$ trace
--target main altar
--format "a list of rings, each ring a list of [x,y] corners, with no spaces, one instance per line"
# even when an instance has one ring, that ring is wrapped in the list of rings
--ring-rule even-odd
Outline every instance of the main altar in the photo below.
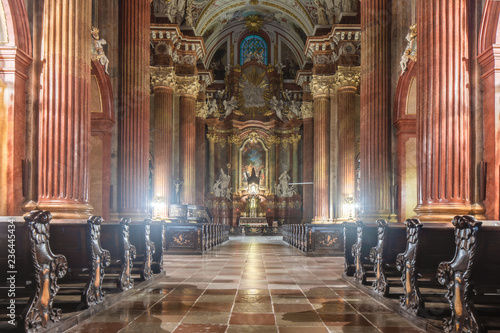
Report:
[[[301,110],[302,88],[293,82],[286,82],[283,78],[283,68],[279,66],[272,66],[261,53],[254,50],[252,54],[248,54],[242,58],[242,63],[226,68],[227,72],[224,81],[217,82],[207,89],[207,98],[211,101],[206,121],[208,145],[208,185],[210,189],[205,201],[216,222],[234,226],[261,227],[301,222],[302,212],[302,189],[290,184],[302,182],[302,171],[299,163],[302,153],[300,145],[302,127]]]

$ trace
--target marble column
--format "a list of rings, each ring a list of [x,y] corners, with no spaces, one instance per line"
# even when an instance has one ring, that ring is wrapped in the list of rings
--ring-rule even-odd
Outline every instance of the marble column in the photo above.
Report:
[[[177,85],[180,98],[180,171],[183,182],[181,192],[181,204],[196,204],[196,140],[196,100],[199,88],[198,76],[193,76],[177,77]]]
[[[44,30],[44,40],[42,54],[44,65],[41,95],[39,133],[39,180],[38,209],[50,211],[55,218],[89,218],[92,208],[88,202],[89,180],[89,156],[90,122],[89,100],[90,94],[90,59],[91,3],[85,0],[58,0],[45,3],[43,22]]]
[[[209,192],[212,193],[212,187],[215,183],[215,145],[216,135],[214,134],[207,134],[207,138],[209,142],[209,146],[208,157],[209,158],[208,165],[208,180]]]
[[[119,167],[118,178],[118,211],[121,216],[131,217],[135,219],[142,219],[148,215],[150,199],[148,194],[149,182],[149,130],[150,108],[150,66],[149,43],[150,1],[144,0],[122,0],[120,4],[120,37],[119,41],[120,57],[120,74],[121,78],[119,96],[119,134],[118,163]]]
[[[302,182],[313,182],[314,178],[313,158],[314,158],[313,150],[314,144],[314,118],[313,102],[309,101],[304,101],[301,109],[303,118],[303,148],[302,161],[303,167]],[[313,197],[313,185],[303,185],[303,221],[307,222],[311,222],[314,216]]]
[[[298,182],[299,180],[299,176],[298,178],[299,172],[299,155],[298,157],[299,151],[299,142],[301,138],[300,135],[296,135],[293,137],[292,144],[292,159],[293,157],[292,166],[292,182]]]
[[[449,221],[456,215],[468,214],[471,210],[470,165],[471,152],[470,141],[470,96],[469,63],[468,1],[464,0],[453,1],[453,6],[444,6],[437,2],[429,0],[420,0],[417,5],[418,47],[418,65],[417,98],[417,141],[418,204],[415,210],[419,219],[430,222]]]
[[[390,35],[391,27],[389,14],[391,9],[389,0],[372,0],[370,1],[361,1],[361,42],[363,46],[361,52],[361,104],[360,117],[361,135],[360,139],[361,149],[360,209],[362,217],[365,222],[374,221],[378,219],[388,219],[391,213],[391,197],[390,193],[391,175],[391,139],[390,62]]]
[[[343,221],[355,218],[354,211],[354,207],[348,205],[346,198],[355,198],[356,138],[356,132],[355,128],[356,122],[356,95],[359,84],[359,78],[360,70],[358,66],[357,68],[340,68],[336,74],[337,93],[338,103],[338,116],[339,120],[338,127],[338,141],[339,145],[338,156],[338,200],[337,205],[339,214],[338,219]]]
[[[206,141],[206,102],[198,102],[196,108],[196,174],[195,197],[195,201],[197,205],[204,206],[205,202],[205,175],[206,165],[205,161],[206,153],[205,151],[206,147],[205,143]]]
[[[329,172],[330,162],[330,92],[333,77],[321,75],[314,75],[310,85],[313,94],[314,106],[314,162],[314,222],[321,223],[329,222],[330,216],[329,198],[330,178]]]
[[[173,123],[173,91],[175,87],[175,72],[173,68],[153,68],[151,70],[151,79],[153,87],[154,97],[154,178],[154,197],[159,198],[164,202],[157,213],[162,217],[168,217],[168,207],[172,202],[174,195],[173,175],[172,171]]]

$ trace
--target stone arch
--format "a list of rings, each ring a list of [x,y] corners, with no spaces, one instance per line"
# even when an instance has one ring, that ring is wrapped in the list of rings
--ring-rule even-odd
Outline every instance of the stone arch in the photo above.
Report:
[[[486,166],[486,178],[484,181],[486,185],[480,194],[480,199],[484,199],[486,211],[486,217],[489,219],[500,219],[500,106],[498,102],[500,97],[500,1],[487,0],[484,7],[481,22],[480,32],[478,40],[478,60],[482,68],[483,106],[484,159]]]
[[[0,197],[0,215],[22,215],[22,207],[26,194],[23,188],[27,181],[23,174],[27,174],[25,161],[26,155],[26,93],[28,77],[28,69],[32,61],[31,39],[27,12],[23,0],[1,0],[0,5],[0,62],[1,66],[0,77],[0,121],[1,125],[0,138],[0,186],[7,194]]]
[[[411,103],[416,103],[416,62],[410,61],[406,72],[400,78],[396,90],[393,119],[396,130],[397,158],[397,176],[396,180],[397,190],[397,203],[398,221],[401,222],[408,218],[412,217],[413,211],[417,204],[417,187],[416,178],[417,174],[416,165],[416,112],[411,112]]]

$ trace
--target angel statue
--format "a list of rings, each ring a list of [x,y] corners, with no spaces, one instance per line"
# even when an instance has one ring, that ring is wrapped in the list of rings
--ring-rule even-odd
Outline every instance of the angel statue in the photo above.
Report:
[[[300,118],[301,114],[301,102],[297,101],[292,101],[290,105],[290,111],[293,118]]]
[[[284,105],[283,106],[283,101],[277,99],[276,96],[272,96],[274,97],[269,101],[270,107],[270,108],[277,116],[280,120],[283,120],[283,116],[282,112]]]
[[[99,29],[95,27],[92,27],[91,34],[93,38],[91,47],[92,58],[95,60],[99,60],[100,64],[104,66],[105,72],[105,73],[109,75],[108,71],[109,61],[104,51],[103,46],[107,44],[106,40],[105,39],[99,38]]]
[[[218,110],[217,100],[214,98],[207,103],[208,105],[208,111],[207,115],[210,116],[217,116]]]
[[[225,117],[228,117],[237,107],[237,101],[233,95],[231,98],[231,100],[227,101],[223,101],[223,103],[225,111]]]

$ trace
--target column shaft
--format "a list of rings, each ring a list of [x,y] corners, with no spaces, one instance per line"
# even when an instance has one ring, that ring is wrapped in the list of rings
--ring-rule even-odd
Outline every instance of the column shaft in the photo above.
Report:
[[[313,165],[314,153],[314,123],[313,118],[303,118],[303,173],[302,178],[303,182],[312,182],[314,179],[314,170]],[[303,185],[303,221],[309,222],[313,219],[314,215],[313,206],[313,185]]]
[[[160,86],[154,88],[154,123],[155,127],[154,138],[154,196],[162,198],[164,203],[160,212],[160,216],[164,217],[168,216],[168,207],[171,202],[173,189],[172,162],[172,144],[173,138],[172,134],[173,126],[173,88]]]
[[[209,137],[209,151],[208,155],[209,159],[208,168],[208,181],[209,193],[213,192],[212,189],[213,184],[214,186],[215,180],[215,139]]]
[[[195,117],[196,105],[196,97],[193,95],[182,94],[180,97],[180,136],[181,140],[180,145],[180,160],[181,164],[180,169],[183,182],[181,193],[181,204],[195,204],[196,200],[195,196],[196,176],[196,121]]]
[[[314,212],[315,220],[322,222],[326,222],[329,218],[329,186],[330,146],[329,142],[330,138],[330,102],[328,94],[327,95],[314,96]]]
[[[363,47],[361,53],[361,109],[360,113],[361,139],[361,212],[365,221],[374,221],[380,218],[388,218],[391,213],[390,183],[391,177],[391,144],[390,137],[391,133],[390,94],[390,35],[391,27],[389,14],[391,9],[388,0],[371,0],[369,1],[361,1],[361,43]]]
[[[346,204],[346,197],[355,197],[355,156],[356,152],[355,123],[355,101],[356,87],[343,87],[338,90],[338,111],[339,115],[338,138],[339,147],[338,156],[338,181],[339,185],[338,206],[339,215],[338,216],[340,220],[347,220],[350,215],[349,208]]]
[[[448,221],[455,215],[467,214],[471,211],[470,198],[470,101],[468,20],[467,13],[468,5],[466,0],[458,0],[451,3],[444,3],[427,0],[418,1],[417,8],[419,42],[417,94],[417,162],[418,184],[418,205],[416,210],[420,219],[425,221]]]
[[[148,194],[149,164],[149,136],[150,90],[149,64],[150,60],[149,45],[150,1],[144,0],[122,0],[120,4],[120,68],[121,80],[119,96],[120,100],[119,109],[119,156],[118,209],[120,214],[130,217],[139,218],[146,216],[149,206]]]
[[[90,57],[91,3],[85,0],[55,0],[46,2],[44,8],[44,38],[42,59],[45,64],[42,79],[39,143],[39,183],[38,208],[51,211],[55,218],[88,218],[92,209],[88,202],[89,180],[89,155],[90,121],[89,103],[90,89]]]
[[[197,205],[204,206],[205,202],[205,171],[206,167],[205,158],[205,147],[206,133],[205,128],[206,122],[205,118],[201,117],[196,117],[196,169],[196,190],[195,197]]]

